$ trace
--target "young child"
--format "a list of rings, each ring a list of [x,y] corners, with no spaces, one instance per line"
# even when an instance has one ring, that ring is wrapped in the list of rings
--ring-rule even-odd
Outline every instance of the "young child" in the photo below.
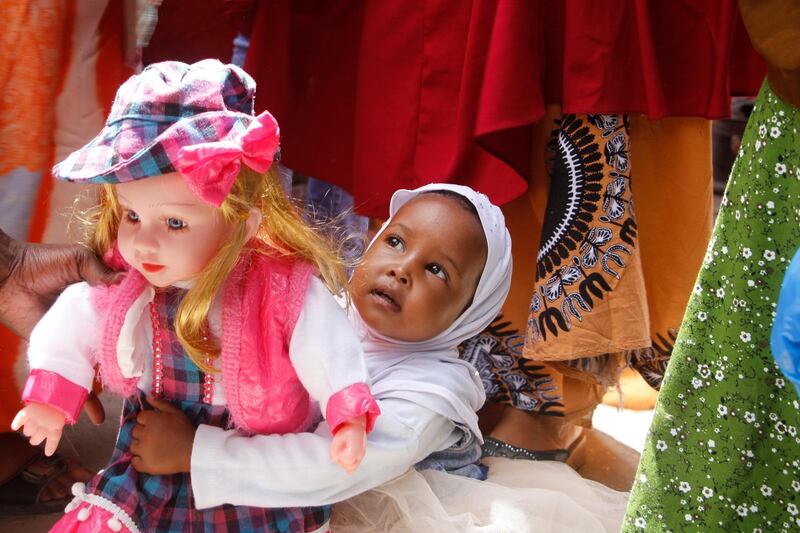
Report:
[[[204,424],[189,433],[170,427],[159,433],[160,445],[182,442],[181,449],[192,449],[183,462],[190,464],[196,507],[203,509],[225,504],[282,506],[315,505],[340,501],[373,488],[400,475],[429,455],[471,437],[481,440],[476,413],[485,400],[483,385],[474,367],[458,358],[457,345],[483,330],[498,313],[509,289],[511,274],[511,243],[501,210],[490,203],[487,197],[461,185],[431,184],[413,191],[401,190],[393,195],[389,219],[371,244],[350,281],[354,306],[350,308],[350,321],[361,337],[375,397],[382,411],[368,440],[368,452],[356,472],[349,476],[329,462],[330,435],[325,422],[313,433],[247,436]],[[234,488],[223,493],[214,488],[219,485]]]
[[[78,497],[52,531],[195,531],[244,530],[300,532],[326,530],[330,508],[269,509],[228,505],[196,510],[191,479],[174,460],[183,451],[172,441],[153,449],[153,439],[172,415],[192,427],[201,424],[234,430],[239,435],[280,434],[310,430],[324,412],[333,435],[329,454],[343,471],[355,469],[364,454],[365,439],[379,411],[366,383],[368,379],[360,345],[331,292],[342,293],[344,272],[331,247],[300,220],[270,168],[278,150],[278,125],[269,113],[253,116],[254,81],[238,67],[208,60],[191,65],[175,62],[155,63],[119,88],[106,128],[90,143],[53,169],[58,179],[106,183],[88,241],[97,252],[128,271],[119,285],[94,289],[83,283],[68,287],[32,333],[29,354],[32,371],[24,392],[25,405],[12,424],[37,444],[46,440],[46,454],[54,452],[65,423],[74,423],[90,388],[96,364],[106,388],[126,397],[115,450],[109,465],[84,487],[72,487]],[[220,495],[238,487],[216,482]],[[312,274],[318,268],[325,284]]]

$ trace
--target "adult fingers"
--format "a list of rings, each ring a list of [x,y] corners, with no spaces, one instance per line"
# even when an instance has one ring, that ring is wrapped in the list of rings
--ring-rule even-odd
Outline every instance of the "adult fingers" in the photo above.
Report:
[[[91,285],[106,284],[111,284],[119,282],[122,278],[124,274],[120,272],[115,272],[109,268],[103,263],[88,249],[81,249],[76,257],[76,261],[80,277]]]
[[[105,419],[105,413],[103,405],[95,393],[91,391],[84,405],[84,409],[88,417],[93,424],[98,425],[102,424]]]

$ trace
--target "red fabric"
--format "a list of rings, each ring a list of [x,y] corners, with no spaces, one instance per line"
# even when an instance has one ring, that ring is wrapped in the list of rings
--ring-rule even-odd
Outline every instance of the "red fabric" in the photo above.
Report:
[[[295,170],[341,185],[355,194],[357,212],[385,217],[391,192],[400,187],[411,188],[435,180],[463,183],[487,193],[495,203],[506,203],[526,190],[531,158],[531,125],[542,117],[547,103],[561,103],[564,113],[641,112],[653,119],[670,116],[728,117],[731,89],[755,93],[766,69],[741,35],[737,38],[738,14],[734,0],[573,0],[569,2],[478,0],[419,0],[403,2],[363,2],[352,0],[263,0],[257,7],[246,68],[258,81],[258,110],[269,109],[281,124],[284,163]]]
[[[215,58],[225,63],[230,62],[233,50],[233,41],[240,22],[231,19],[225,0],[169,0],[162,3],[158,10],[158,22],[148,45],[142,52],[143,65],[168,60],[176,60],[192,63],[209,58]]]

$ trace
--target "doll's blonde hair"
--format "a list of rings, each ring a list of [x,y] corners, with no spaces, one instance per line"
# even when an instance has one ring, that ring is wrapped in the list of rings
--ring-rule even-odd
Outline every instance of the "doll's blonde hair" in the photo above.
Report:
[[[207,318],[210,307],[219,289],[235,267],[243,251],[294,257],[312,264],[317,268],[322,279],[332,293],[347,296],[347,280],[343,261],[340,256],[341,244],[317,231],[302,218],[299,211],[285,193],[275,166],[263,175],[243,166],[229,193],[219,210],[226,221],[232,226],[232,233],[220,250],[197,276],[194,283],[180,303],[175,320],[175,329],[180,341],[190,358],[204,372],[217,372],[214,362],[220,353],[220,345],[207,334]],[[121,213],[115,190],[113,185],[103,185],[100,192],[99,205],[85,218],[86,244],[101,257],[114,246],[119,228]],[[247,222],[251,207],[260,209],[263,216],[255,237],[268,246],[248,247]]]

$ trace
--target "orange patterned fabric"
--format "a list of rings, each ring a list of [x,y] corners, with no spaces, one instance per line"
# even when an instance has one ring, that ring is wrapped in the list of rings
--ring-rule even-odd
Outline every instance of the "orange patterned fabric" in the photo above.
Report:
[[[4,30],[0,34],[0,125],[0,178],[19,168],[41,175],[48,175],[53,156],[53,131],[54,123],[53,104],[58,93],[69,53],[69,43],[73,0],[3,0]],[[13,370],[21,341],[11,332],[0,325],[0,431],[7,430],[19,406],[21,393],[15,383]],[[34,240],[41,235],[41,225],[31,225]]]
[[[513,241],[514,279],[502,315],[484,333],[461,346],[462,355],[476,362],[490,400],[537,413],[568,417],[578,422],[590,415],[607,385],[613,382],[629,359],[650,384],[658,387],[708,242],[712,223],[711,132],[709,120],[672,118],[653,122],[640,115],[623,116],[606,114],[605,119],[584,115],[562,117],[554,105],[537,128],[532,143],[543,157],[533,162],[534,180],[527,195],[503,207]],[[564,170],[581,162],[595,176],[585,182],[587,192],[573,219],[584,223],[564,232],[573,242],[562,240],[548,250],[541,245],[558,225],[559,201],[569,197]],[[558,143],[563,147],[575,146],[574,158],[557,158]],[[558,309],[563,320],[553,318],[539,320],[544,309]],[[594,282],[580,286],[592,274]],[[599,236],[598,228],[609,229]]]

